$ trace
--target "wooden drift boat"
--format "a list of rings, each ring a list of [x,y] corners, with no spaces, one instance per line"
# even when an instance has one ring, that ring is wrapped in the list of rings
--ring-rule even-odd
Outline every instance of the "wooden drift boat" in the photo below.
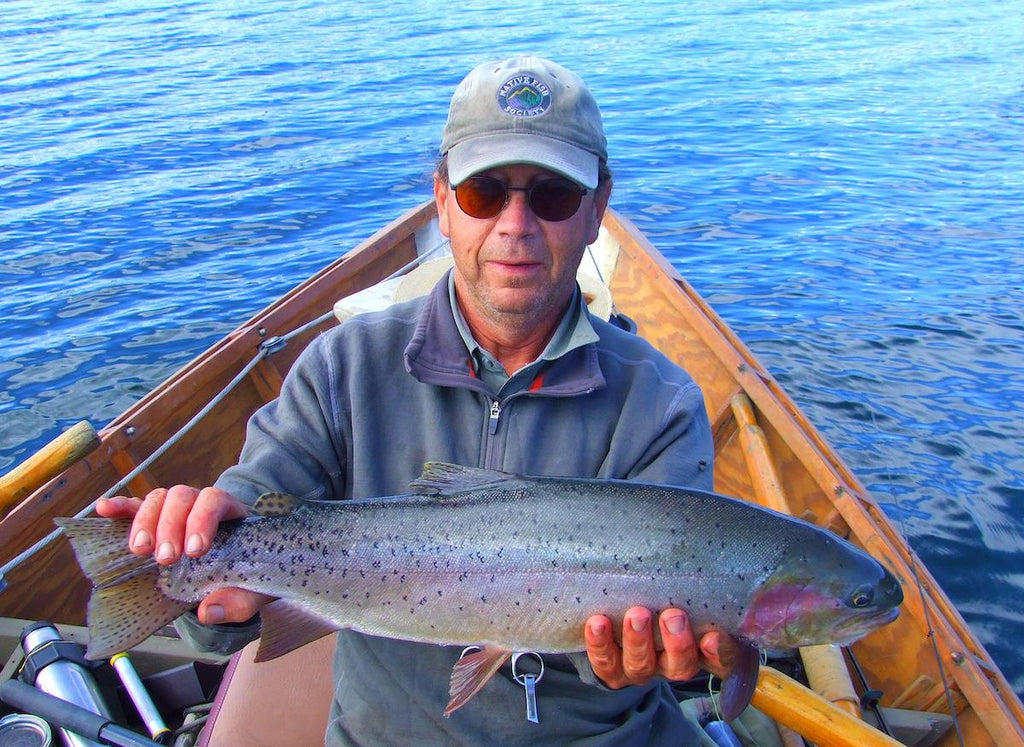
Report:
[[[861,706],[878,700],[884,719],[904,743],[1024,745],[1024,707],[952,604],[861,484],[749,350],[631,223],[610,210],[593,255],[584,258],[580,282],[595,312],[615,313],[635,323],[636,331],[691,373],[703,390],[715,432],[715,490],[795,514],[851,540],[885,564],[903,584],[905,599],[900,619],[854,644],[846,657],[836,650],[806,651],[806,670],[818,697],[764,666],[753,705],[819,744],[887,743],[885,735],[865,723],[878,723],[873,709]],[[0,501],[17,501],[0,522],[0,559],[6,564],[0,610],[9,678],[19,662],[18,633],[26,621],[49,620],[80,638],[90,588],[62,537],[14,565],[10,561],[52,531],[54,517],[73,515],[123,481],[134,495],[172,484],[208,485],[238,457],[248,416],[277,395],[286,372],[308,341],[349,314],[390,301],[408,288],[402,276],[424,256],[443,247],[432,201],[412,210],[236,329],[99,432],[98,445],[81,458],[71,457],[39,486],[46,464],[28,465],[0,482]],[[155,650],[142,652],[147,667],[180,663],[189,655],[166,639]],[[76,435],[82,449],[91,443],[87,428]],[[267,742],[294,743],[286,734]]]

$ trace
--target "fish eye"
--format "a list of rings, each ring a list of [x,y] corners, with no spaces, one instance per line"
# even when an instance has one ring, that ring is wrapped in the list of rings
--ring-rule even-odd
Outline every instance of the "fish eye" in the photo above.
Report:
[[[849,600],[854,608],[863,608],[872,604],[874,595],[873,593],[873,589],[869,587],[861,587],[853,592]]]

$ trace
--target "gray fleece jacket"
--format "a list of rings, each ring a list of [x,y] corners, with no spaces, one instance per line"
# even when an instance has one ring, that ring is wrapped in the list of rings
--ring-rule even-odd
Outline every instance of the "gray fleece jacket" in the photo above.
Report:
[[[634,479],[711,489],[713,442],[701,391],[688,375],[642,339],[598,319],[590,318],[599,339],[544,365],[532,386],[498,400],[473,371],[473,362],[453,318],[445,279],[427,297],[354,318],[319,337],[302,353],[287,376],[280,397],[257,411],[249,422],[240,461],[221,476],[216,485],[251,503],[263,492],[280,491],[316,500],[403,494],[426,461],[437,460],[531,475]],[[336,690],[326,744],[562,744],[573,741],[596,745],[679,744],[691,727],[682,717],[666,682],[611,691],[597,684],[583,656],[545,656],[545,674],[537,689],[540,724],[527,723],[523,688],[512,680],[508,664],[470,702],[447,719],[442,717],[451,669],[461,650],[375,637],[342,630],[334,659]]]

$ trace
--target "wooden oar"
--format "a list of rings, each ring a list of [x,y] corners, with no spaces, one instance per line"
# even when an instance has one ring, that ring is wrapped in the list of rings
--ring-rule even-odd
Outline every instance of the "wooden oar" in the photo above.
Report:
[[[900,743],[831,703],[796,681],[770,667],[762,666],[751,704],[763,713],[795,731],[809,741],[821,747],[898,747]]]
[[[22,463],[0,478],[0,515],[32,493],[51,479],[99,446],[100,440],[95,430],[87,421],[81,421],[64,432]]]

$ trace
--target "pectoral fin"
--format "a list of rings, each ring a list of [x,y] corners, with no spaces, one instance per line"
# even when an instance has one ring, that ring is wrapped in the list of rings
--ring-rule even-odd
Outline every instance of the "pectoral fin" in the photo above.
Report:
[[[481,650],[463,657],[453,666],[449,690],[450,700],[444,712],[445,717],[449,717],[454,711],[469,701],[501,667],[511,655],[511,651],[487,645]]]
[[[749,705],[757,684],[760,664],[760,653],[757,645],[742,639],[735,640],[736,648],[733,654],[732,670],[729,675],[723,682],[719,703],[720,710],[724,721],[729,722],[739,716]]]

